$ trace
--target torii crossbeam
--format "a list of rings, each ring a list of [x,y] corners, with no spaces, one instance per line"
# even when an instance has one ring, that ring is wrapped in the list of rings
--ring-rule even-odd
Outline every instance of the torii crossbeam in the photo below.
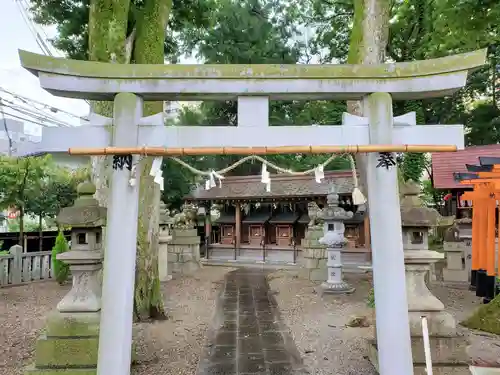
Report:
[[[442,126],[416,126],[413,120],[393,118],[392,101],[440,97],[451,94],[465,85],[468,72],[485,64],[486,50],[465,54],[425,61],[371,65],[141,65],[111,64],[60,59],[20,51],[21,64],[39,78],[41,87],[55,95],[82,99],[114,101],[113,137],[101,126],[87,126],[76,129],[46,129],[41,147],[47,152],[67,152],[69,148],[102,148],[109,147],[130,148],[156,146],[169,148],[224,147],[298,147],[364,145],[447,145],[461,149],[464,145],[462,125]],[[380,375],[413,375],[413,370],[406,294],[401,222],[396,169],[390,164],[385,168],[378,168],[378,153],[368,154],[367,177],[376,308]],[[137,186],[128,186],[128,171],[114,170],[111,181],[112,188],[108,218],[106,257],[104,264],[103,297],[99,351],[98,375],[128,375],[130,364],[133,288],[135,261],[138,193]],[[238,127],[174,127],[152,126],[142,116],[142,102],[159,100],[238,100]],[[362,100],[364,117],[345,116],[342,126],[269,126],[269,100]]]

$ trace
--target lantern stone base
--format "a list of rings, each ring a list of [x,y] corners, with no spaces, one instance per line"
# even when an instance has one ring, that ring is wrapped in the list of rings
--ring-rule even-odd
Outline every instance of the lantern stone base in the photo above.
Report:
[[[467,359],[468,357],[466,353],[467,342],[464,338],[460,336],[454,337],[430,337],[430,342],[432,357],[433,374],[438,375],[470,375],[469,366]],[[422,337],[412,337],[411,341],[414,369],[414,375],[426,375],[424,346]],[[377,345],[375,340],[368,340],[368,358],[379,373],[378,364],[378,354]]]
[[[175,273],[185,275],[192,275],[202,267],[200,260],[200,238],[197,234],[197,229],[172,229],[172,239],[168,247],[168,268],[172,274]]]
[[[469,271],[463,266],[464,246],[462,242],[444,242],[444,250],[446,254],[446,267],[443,271],[443,277],[444,281],[449,282],[467,282],[469,279]]]
[[[164,235],[161,232],[159,239],[158,259],[159,273],[159,278],[160,282],[164,282],[168,281],[172,279],[168,265],[168,251],[169,245],[168,245],[172,238],[172,236],[168,235]]]
[[[48,316],[45,330],[38,339],[36,343],[35,360],[34,365],[28,367],[25,372],[28,375],[95,375],[97,370],[99,335],[100,313],[63,313],[56,311]],[[135,359],[135,351],[132,347],[132,359]]]
[[[333,283],[323,282],[321,285],[321,289],[323,294],[349,294],[354,292],[355,288],[351,286],[347,283],[347,282],[343,281],[341,282]]]
[[[301,246],[303,249],[302,254],[303,260],[302,260],[300,276],[311,281],[326,281],[328,277],[326,246],[319,244],[319,240],[324,235],[322,226],[318,228],[312,227],[314,228],[308,228],[304,238],[301,242]]]

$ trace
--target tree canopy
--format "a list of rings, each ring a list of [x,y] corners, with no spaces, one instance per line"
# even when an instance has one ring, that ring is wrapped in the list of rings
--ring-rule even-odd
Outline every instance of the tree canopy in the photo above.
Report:
[[[181,55],[191,55],[206,63],[345,63],[348,59],[350,39],[357,36],[353,32],[355,0],[309,0],[305,2],[278,0],[173,0],[165,41],[165,58],[174,64]],[[466,142],[470,145],[500,142],[500,126],[498,102],[498,84],[500,31],[497,20],[500,13],[500,3],[493,0],[472,1],[458,0],[392,0],[390,4],[390,21],[385,60],[398,62],[434,58],[488,47],[488,66],[471,74],[466,88],[447,98],[396,102],[393,107],[396,115],[415,110],[419,124],[444,124],[463,123],[466,127]],[[56,2],[49,0],[30,0],[37,22],[57,25],[59,33],[53,44],[74,58],[87,58],[87,41],[89,0]],[[311,102],[271,102],[270,123],[274,126],[289,124],[339,124],[347,104],[343,102],[315,101]],[[203,102],[200,106],[182,109],[177,125],[236,125],[236,102]],[[164,162],[165,175],[177,176],[168,180],[164,198],[177,205],[181,202],[180,198],[196,179],[173,162]],[[409,154],[402,158],[401,166],[404,179],[420,179],[425,167],[425,161],[422,155]],[[321,161],[321,156],[286,155],[271,159],[284,167],[295,169],[306,169]],[[194,166],[204,169],[226,167],[234,158],[220,157],[189,159]],[[137,14],[144,2],[140,0],[132,0],[128,18],[128,34],[137,22]],[[235,174],[256,173],[261,167],[257,165],[247,164],[233,170]],[[331,168],[346,168],[347,163],[339,163]]]

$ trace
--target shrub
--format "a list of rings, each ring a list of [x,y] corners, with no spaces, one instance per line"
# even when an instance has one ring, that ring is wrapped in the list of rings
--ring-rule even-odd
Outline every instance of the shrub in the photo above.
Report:
[[[66,252],[69,248],[68,243],[62,231],[60,231],[56,239],[55,245],[52,250],[52,255],[53,273],[57,282],[61,285],[67,281],[69,274],[69,265],[57,259],[57,255]]]

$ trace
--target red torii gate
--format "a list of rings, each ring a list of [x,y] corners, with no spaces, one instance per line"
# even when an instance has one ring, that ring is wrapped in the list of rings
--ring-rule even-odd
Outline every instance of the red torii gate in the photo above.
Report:
[[[497,201],[500,201],[500,164],[491,165],[491,171],[487,172],[480,172],[476,173],[476,178],[465,179],[459,183],[473,186],[473,191],[464,193],[460,199],[473,201],[472,234],[472,270],[486,270],[488,276],[496,276],[500,267],[500,255],[498,258],[498,267],[496,267],[496,240],[500,232],[500,222],[498,228],[496,228],[496,213]]]

